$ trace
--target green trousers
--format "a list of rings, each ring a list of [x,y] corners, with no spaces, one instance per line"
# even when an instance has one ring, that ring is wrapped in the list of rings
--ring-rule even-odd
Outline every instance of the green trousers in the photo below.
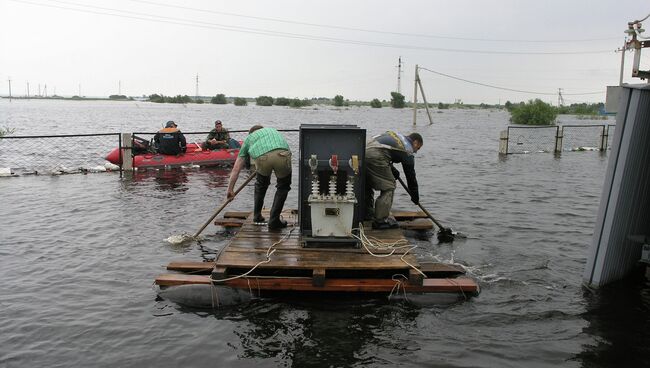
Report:
[[[376,147],[367,148],[365,153],[366,169],[366,186],[365,191],[366,219],[371,219],[382,220],[389,216],[392,205],[394,193],[396,186],[395,179],[392,173],[391,168],[390,154],[387,149]],[[374,190],[381,192],[375,201],[374,198]]]

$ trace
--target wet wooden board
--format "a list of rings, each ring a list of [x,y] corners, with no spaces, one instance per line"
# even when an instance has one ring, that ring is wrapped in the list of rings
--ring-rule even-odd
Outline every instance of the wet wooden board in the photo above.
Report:
[[[410,211],[397,211],[390,214],[398,220],[401,229],[409,230],[424,231],[434,229],[433,223],[426,215],[424,212]],[[215,220],[214,224],[218,226],[227,227],[244,227],[248,222],[253,226],[259,226],[261,231],[263,226],[251,224],[253,222],[245,220],[253,213],[249,211],[234,211],[230,212],[226,212],[223,217]],[[372,223],[368,222],[366,227],[370,229]],[[294,214],[289,214],[287,215],[291,216]]]
[[[236,218],[222,218],[220,219],[216,219],[214,222],[215,225],[225,227],[241,227],[244,223],[245,220]]]
[[[177,271],[190,273],[207,272],[211,271],[214,267],[214,262],[207,262],[185,261],[175,261],[169,263],[165,269],[172,271]]]
[[[249,211],[228,211],[222,216],[225,218],[245,219],[253,212]]]
[[[428,218],[428,217],[424,212],[418,211],[391,211],[391,215],[397,220],[400,221],[407,220],[411,220],[421,218]]]
[[[271,255],[268,263],[260,264],[258,268],[289,269],[313,269],[317,268],[330,269],[352,269],[371,270],[394,269],[409,269],[408,265],[397,255],[379,258],[366,253],[317,252],[310,251],[306,252],[296,251],[298,252],[276,252]],[[216,262],[216,266],[228,268],[251,268],[267,259],[266,252],[239,252],[226,250],[220,254],[219,258]],[[406,255],[403,259],[412,264],[417,265],[417,259],[412,255]]]
[[[468,277],[448,278],[434,278],[424,279],[422,285],[413,285],[406,281],[397,281],[389,279],[324,279],[322,286],[314,285],[311,278],[262,278],[253,277],[249,278],[239,278],[223,282],[218,282],[214,284],[238,288],[271,291],[315,291],[338,292],[391,292],[398,284],[408,292],[421,292],[476,293],[480,290],[478,284]],[[198,275],[169,274],[158,276],[155,281],[158,286],[174,286],[192,284],[211,284],[210,276]]]
[[[409,269],[408,265],[400,258],[408,249],[397,249],[392,256],[376,257],[368,253],[365,249],[352,247],[344,248],[303,248],[298,229],[294,227],[297,220],[293,210],[284,211],[283,216],[291,226],[279,231],[273,231],[264,226],[254,225],[249,215],[240,230],[219,255],[215,263],[216,267],[227,269],[232,268],[252,268],[256,266],[266,269],[340,269],[383,270],[381,269],[396,270]],[[375,238],[388,243],[393,243],[399,241],[406,242],[401,229],[377,230],[368,229],[365,233],[370,238]],[[270,246],[274,244],[273,248],[278,250],[271,255],[269,262],[259,264],[267,259],[267,253]],[[376,254],[385,255],[393,251],[389,249],[374,249],[370,250]],[[413,255],[407,255],[403,258],[409,263],[416,265],[417,261]],[[268,218],[268,211],[263,211],[263,215]]]

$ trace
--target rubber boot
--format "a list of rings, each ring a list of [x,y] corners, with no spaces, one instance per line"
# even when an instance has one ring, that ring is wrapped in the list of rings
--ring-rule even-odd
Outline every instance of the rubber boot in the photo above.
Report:
[[[262,216],[261,212],[264,204],[265,195],[270,184],[270,176],[264,176],[258,173],[257,174],[256,180],[254,188],[254,208],[253,215],[254,213],[253,222],[256,223],[263,223],[266,219]]]
[[[289,175],[286,177],[277,179],[276,191],[270,213],[270,218],[268,224],[268,228],[271,230],[281,229],[287,227],[287,222],[280,217],[281,213],[289,191],[290,191],[291,175]]]

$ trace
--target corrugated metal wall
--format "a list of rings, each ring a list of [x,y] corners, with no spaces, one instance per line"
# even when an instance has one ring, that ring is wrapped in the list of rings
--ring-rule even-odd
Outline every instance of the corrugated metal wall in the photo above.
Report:
[[[614,139],[609,161],[591,246],[584,275],[584,283],[592,287],[598,287],[623,278],[638,265],[641,253],[641,245],[633,242],[627,237],[631,235],[650,235],[650,85],[630,85],[623,88],[618,112]]]

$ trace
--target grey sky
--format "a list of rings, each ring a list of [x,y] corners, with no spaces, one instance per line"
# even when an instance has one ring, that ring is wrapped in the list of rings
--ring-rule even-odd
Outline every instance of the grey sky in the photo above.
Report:
[[[48,93],[71,96],[80,93],[86,96],[104,96],[117,93],[120,80],[122,94],[135,96],[154,93],[194,95],[197,72],[200,95],[256,96],[263,95],[308,98],[341,94],[350,99],[389,99],[391,91],[396,90],[398,56],[403,59],[402,93],[412,100],[414,65],[465,79],[506,88],[546,93],[551,95],[526,94],[477,86],[424,71],[420,74],[429,102],[462,100],[466,103],[520,101],[535,98],[556,102],[558,88],[563,88],[567,103],[604,101],[605,86],[618,84],[621,54],[613,51],[622,45],[627,22],[645,17],[650,11],[648,0],[546,1],[503,0],[489,1],[370,1],[332,0],[315,2],[284,0],[267,1],[135,0],[104,1],[58,0],[0,0],[0,95],[8,94],[7,79],[11,78],[13,95],[25,95],[28,81],[32,95],[47,84]],[[625,81],[639,83],[630,77],[631,54],[627,55]],[[641,60],[646,69],[650,69],[650,48]],[[603,94],[570,95],[599,91]]]

